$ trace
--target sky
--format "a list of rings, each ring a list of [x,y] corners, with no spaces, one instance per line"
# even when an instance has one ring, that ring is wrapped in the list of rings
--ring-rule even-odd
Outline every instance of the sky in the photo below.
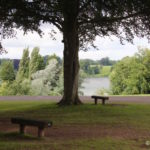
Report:
[[[55,36],[56,41],[55,39],[54,41],[50,36],[51,27],[47,26],[43,26],[42,29],[44,31],[44,35],[41,37],[35,32],[31,33],[31,31],[24,35],[24,32],[21,30],[16,30],[17,34],[16,37],[2,40],[2,44],[5,49],[6,49],[8,53],[0,55],[0,58],[4,58],[19,59],[22,57],[23,49],[28,48],[29,48],[31,54],[32,49],[35,47],[39,47],[40,49],[40,53],[42,56],[55,54],[61,57],[62,59],[63,55],[63,49],[62,36],[60,32],[56,29],[54,30],[57,32]],[[89,58],[89,59],[98,60],[105,57],[108,57],[113,60],[119,60],[127,56],[133,56],[137,51],[138,53],[138,48],[139,46],[145,48],[150,48],[150,44],[146,38],[144,38],[140,39],[136,37],[134,40],[134,44],[129,44],[131,43],[124,42],[124,45],[120,44],[120,40],[113,36],[110,37],[100,38],[101,37],[96,37],[95,44],[98,48],[99,50],[94,49],[92,48],[88,51],[80,51],[79,53],[79,57],[80,59],[84,59]]]

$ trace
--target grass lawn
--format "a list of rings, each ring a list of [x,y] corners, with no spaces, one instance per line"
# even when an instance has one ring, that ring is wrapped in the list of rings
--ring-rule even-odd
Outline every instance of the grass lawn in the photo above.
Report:
[[[109,76],[111,72],[111,67],[113,66],[103,66],[100,72],[100,74],[91,75],[91,77],[109,77]]]
[[[109,76],[111,71],[111,66],[104,66],[102,67],[101,76]]]
[[[74,106],[58,107],[55,103],[51,103],[47,101],[0,101],[0,150],[145,150],[150,149],[150,146],[145,145],[146,141],[150,141],[150,105],[126,104],[108,104],[104,106],[100,105],[87,104],[79,106]],[[53,127],[45,130],[46,137],[41,139],[36,138],[36,128],[28,128],[29,135],[19,135],[17,132],[18,126],[9,124],[10,118],[15,116],[19,116],[27,118],[31,118],[43,120],[53,120]]]
[[[109,74],[110,76],[112,66],[102,66],[101,70],[100,68],[100,73],[98,74],[90,74],[92,75],[84,73],[84,77],[87,78],[94,78],[105,77],[109,77]],[[93,68],[95,65],[92,65]],[[97,66],[97,65],[96,64],[96,66]]]

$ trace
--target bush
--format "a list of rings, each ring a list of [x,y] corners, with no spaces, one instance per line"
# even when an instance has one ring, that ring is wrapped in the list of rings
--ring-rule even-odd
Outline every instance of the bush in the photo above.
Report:
[[[150,72],[149,74],[150,66],[150,50],[146,49],[139,49],[139,52],[132,57],[126,57],[124,58],[114,66],[110,77],[111,81],[112,89],[113,94],[117,95],[124,94],[126,95],[131,94],[149,94],[150,92]]]

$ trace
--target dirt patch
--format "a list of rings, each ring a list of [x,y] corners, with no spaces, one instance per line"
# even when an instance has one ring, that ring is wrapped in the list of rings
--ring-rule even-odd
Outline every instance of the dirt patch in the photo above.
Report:
[[[112,106],[117,107],[126,107],[130,105],[126,104],[113,104],[109,103],[103,106],[105,106],[105,107],[110,106],[114,107]]]
[[[45,136],[48,138],[56,140],[61,140],[74,139],[93,138],[108,137],[112,137],[122,139],[128,139],[137,140],[141,138],[143,138],[145,139],[150,137],[150,132],[148,132],[144,130],[137,130],[133,128],[129,127],[125,127],[113,126],[113,127],[101,125],[65,125],[61,126],[54,126],[51,128],[49,128],[45,129]],[[7,120],[4,121],[0,120],[0,132],[5,132],[9,133],[10,132],[14,132],[19,131],[19,129],[18,125],[14,125],[12,124]],[[37,128],[35,127],[27,127],[27,133],[33,135],[33,136],[37,136]]]
[[[54,127],[50,129],[46,129],[46,136],[51,138],[58,139],[83,138],[94,138],[107,137],[111,137],[125,139],[133,139],[146,138],[150,137],[150,133],[149,133],[146,131],[142,131],[136,130],[132,128],[126,127],[110,127],[102,125],[98,125],[82,126],[77,125],[75,126],[68,126],[58,127]]]

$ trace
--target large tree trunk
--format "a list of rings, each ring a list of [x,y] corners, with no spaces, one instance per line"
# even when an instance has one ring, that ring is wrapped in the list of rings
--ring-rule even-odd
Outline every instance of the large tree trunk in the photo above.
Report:
[[[79,99],[78,92],[78,88],[79,70],[79,60],[78,56],[79,48],[78,36],[74,35],[73,33],[69,33],[69,35],[66,35],[68,36],[64,38],[64,94],[62,100],[58,103],[62,105],[80,104],[81,104],[81,101]]]
[[[81,101],[79,99],[78,92],[78,88],[79,70],[79,60],[78,56],[79,48],[79,40],[78,33],[77,24],[76,20],[73,20],[73,17],[70,17],[69,19],[68,15],[65,19],[63,35],[64,40],[64,94],[62,100],[58,103],[62,105],[80,104],[81,104]]]

